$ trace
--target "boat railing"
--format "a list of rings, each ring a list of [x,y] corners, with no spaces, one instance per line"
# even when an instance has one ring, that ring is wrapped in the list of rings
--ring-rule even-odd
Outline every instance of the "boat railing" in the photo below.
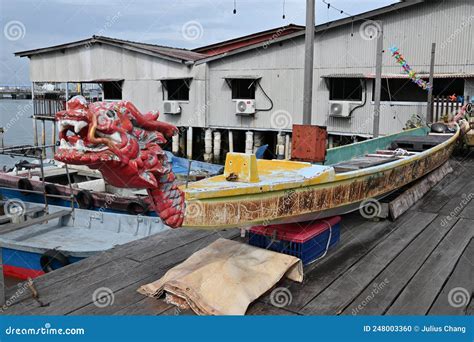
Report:
[[[41,175],[41,179],[43,190],[35,190],[21,189],[21,192],[41,194],[44,196],[44,209],[47,214],[48,212],[48,197],[64,199],[69,199],[71,204],[72,217],[74,220],[75,199],[68,166],[66,163],[65,167],[70,193],[69,195],[63,195],[47,194],[45,188],[44,157],[42,152],[51,147],[54,150],[55,145],[44,145],[40,146],[24,145],[17,145],[15,146],[3,147],[0,151],[0,155],[7,155],[13,157],[23,157],[27,158],[38,159],[40,162],[39,166]],[[0,187],[0,189],[6,189],[11,190],[11,188]]]

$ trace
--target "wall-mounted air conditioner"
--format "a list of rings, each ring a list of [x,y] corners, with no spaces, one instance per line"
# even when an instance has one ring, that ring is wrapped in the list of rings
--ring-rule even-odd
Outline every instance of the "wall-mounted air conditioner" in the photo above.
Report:
[[[164,101],[164,113],[167,114],[180,114],[181,112],[181,108],[178,101]]]
[[[329,104],[329,116],[333,117],[348,118],[350,117],[350,113],[351,111],[357,104],[349,102],[341,101],[330,101]]]
[[[236,114],[239,115],[250,115],[255,114],[256,110],[255,100],[251,99],[237,99],[239,100],[235,100],[236,108]]]

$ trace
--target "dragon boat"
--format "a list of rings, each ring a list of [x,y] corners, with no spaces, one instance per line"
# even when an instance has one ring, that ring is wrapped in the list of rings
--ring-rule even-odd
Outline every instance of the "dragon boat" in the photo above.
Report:
[[[122,101],[116,103],[100,102],[88,104],[83,98],[77,97],[69,101],[68,110],[57,113],[59,125],[68,128],[60,133],[61,146],[55,156],[57,160],[71,164],[83,164],[100,171],[107,182],[118,187],[146,188],[155,210],[167,225],[174,228],[180,227],[218,229],[233,227],[248,227],[261,224],[274,224],[305,221],[342,214],[356,210],[369,199],[379,199],[435,170],[449,159],[460,134],[460,127],[449,128],[444,125],[441,131],[433,132],[427,127],[408,130],[396,134],[328,150],[325,163],[321,165],[304,162],[284,160],[257,160],[253,154],[228,153],[223,174],[192,183],[187,186],[179,186],[176,182],[165,153],[159,146],[177,132],[174,126],[157,120],[159,115],[154,112],[142,114],[130,102]],[[79,124],[80,130],[74,129]]]

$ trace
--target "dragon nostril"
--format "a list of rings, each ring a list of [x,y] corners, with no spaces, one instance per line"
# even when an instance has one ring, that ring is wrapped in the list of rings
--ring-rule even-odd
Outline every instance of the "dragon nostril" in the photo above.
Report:
[[[107,117],[112,118],[116,117],[115,116],[115,114],[112,110],[108,110],[106,113]]]

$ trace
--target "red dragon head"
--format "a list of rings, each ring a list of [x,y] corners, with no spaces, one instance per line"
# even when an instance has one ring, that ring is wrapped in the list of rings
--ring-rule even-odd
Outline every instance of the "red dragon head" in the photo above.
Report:
[[[68,101],[67,110],[58,112],[55,117],[59,127],[60,145],[55,155],[56,160],[69,164],[86,165],[101,172],[105,180],[110,184],[118,187],[131,188],[146,188],[153,202],[157,214],[171,227],[181,227],[184,215],[184,195],[174,183],[175,177],[171,170],[171,165],[160,145],[177,132],[177,128],[169,124],[157,121],[159,113],[153,112],[143,114],[130,102],[126,101],[112,102],[97,102],[88,104],[83,96],[76,96]]]

